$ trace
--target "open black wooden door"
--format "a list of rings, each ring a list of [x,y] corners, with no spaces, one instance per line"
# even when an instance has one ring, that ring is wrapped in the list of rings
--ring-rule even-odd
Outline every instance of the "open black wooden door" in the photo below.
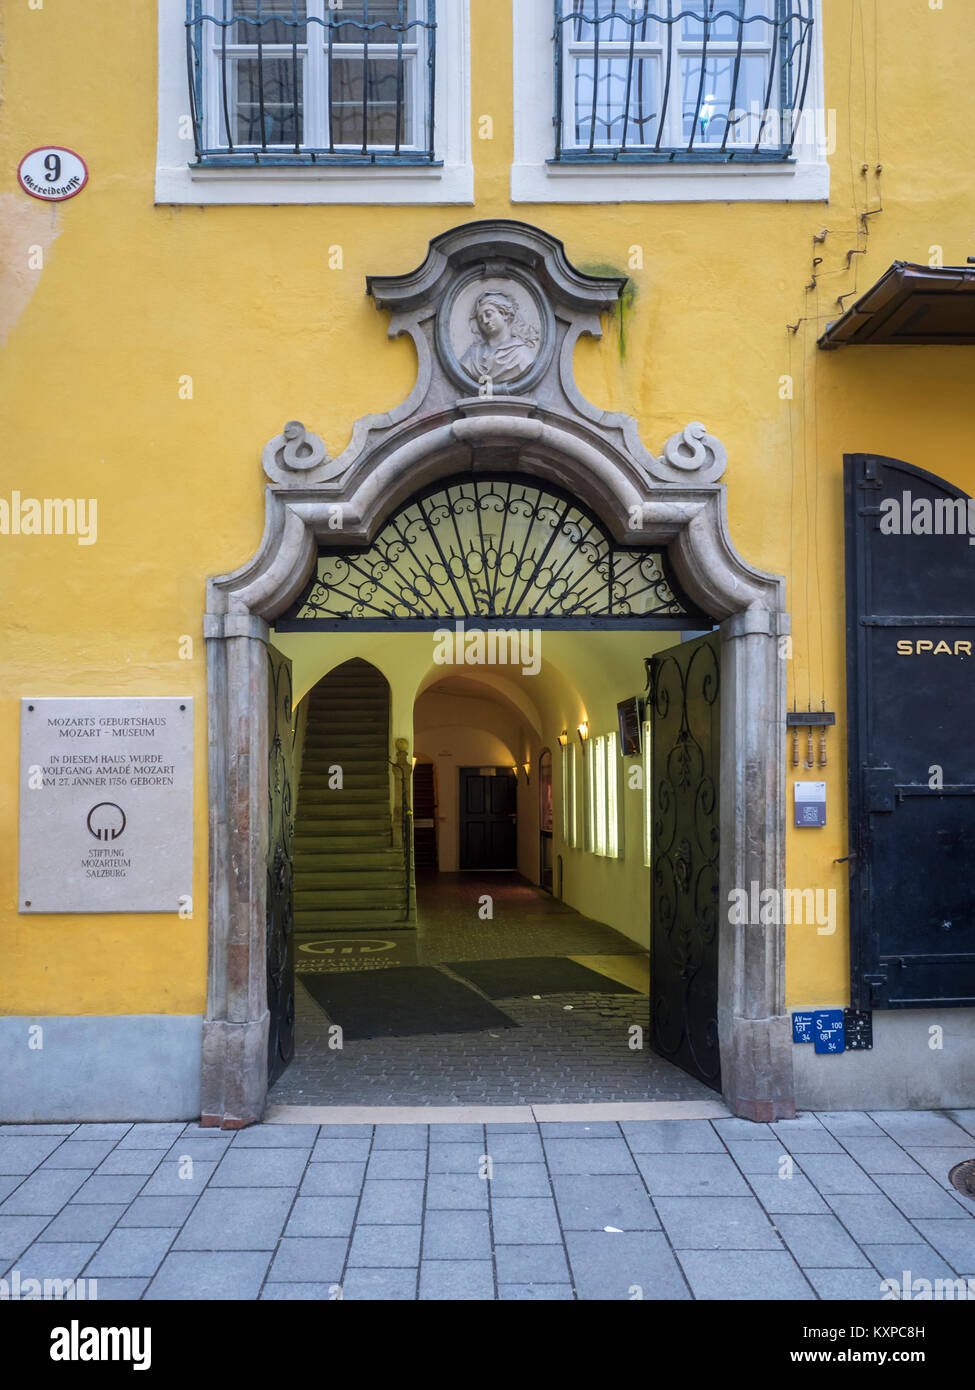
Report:
[[[267,978],[269,1021],[268,1052],[268,1086],[280,1076],[294,1055],[295,1025],[293,874],[295,786],[295,735],[291,662],[274,648],[268,647],[268,828],[266,922]]]
[[[846,458],[849,775],[851,876],[851,967],[853,1004],[861,1010],[975,1005],[975,667],[975,510],[965,494],[937,476],[891,458],[857,455]]]
[[[719,897],[719,796],[720,640],[715,632],[658,654],[649,662],[652,786],[651,1042],[656,1052],[712,1088],[721,1089],[717,1016]]]

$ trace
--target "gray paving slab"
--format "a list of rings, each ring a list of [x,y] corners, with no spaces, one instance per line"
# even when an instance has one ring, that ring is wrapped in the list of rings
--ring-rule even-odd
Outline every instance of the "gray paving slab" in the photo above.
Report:
[[[92,1205],[68,1204],[44,1230],[44,1241],[99,1242],[105,1239],[118,1223],[126,1210],[123,1205]]]
[[[703,1300],[725,1300],[788,1301],[813,1300],[816,1294],[788,1252],[764,1251],[682,1251],[678,1257],[683,1270],[696,1298]]]
[[[26,1279],[49,1280],[72,1280],[78,1278],[98,1249],[97,1242],[50,1242],[38,1241],[29,1247],[16,1262],[22,1284]]]
[[[77,1130],[76,1138],[85,1142],[102,1141],[109,1141],[115,1146],[129,1131],[132,1127],[131,1122],[92,1122],[76,1126],[69,1126],[69,1130]]]
[[[843,1148],[838,1139],[814,1116],[804,1116],[795,1120],[775,1122],[770,1127],[775,1136],[788,1152],[797,1155],[808,1153],[843,1153]]]
[[[273,1283],[290,1282],[318,1282],[335,1283],[340,1280],[349,1246],[348,1238],[310,1237],[286,1237],[281,1240],[268,1273],[268,1281]]]
[[[803,1215],[781,1214],[774,1219],[778,1233],[800,1266],[820,1268],[858,1268],[870,1263],[837,1218],[831,1215]]]
[[[346,1163],[364,1161],[368,1159],[371,1145],[371,1138],[359,1135],[346,1137],[329,1134],[320,1137],[313,1148],[311,1155],[311,1162],[341,1162]]]
[[[880,1301],[883,1297],[882,1282],[879,1274],[873,1268],[841,1269],[819,1269],[812,1268],[804,1270],[805,1276],[822,1300]]]
[[[427,1159],[426,1149],[374,1150],[368,1159],[367,1172],[367,1179],[424,1179],[426,1175]]]
[[[663,1232],[642,1232],[618,1234],[601,1232],[571,1232],[565,1235],[574,1285],[579,1299],[624,1301],[643,1300],[684,1300],[690,1297],[682,1272]]]
[[[319,1125],[311,1125],[269,1124],[252,1126],[238,1132],[233,1136],[232,1145],[234,1149],[269,1148],[281,1148],[311,1150],[319,1136]]]
[[[91,1142],[69,1138],[63,1141],[41,1165],[41,1171],[53,1169],[82,1169],[92,1171],[112,1152],[115,1146],[113,1142],[105,1140]]]
[[[849,1137],[844,1140],[844,1146],[851,1157],[870,1175],[909,1174],[921,1174],[921,1168],[897,1143],[888,1137],[868,1138]]]
[[[952,1267],[958,1275],[975,1277],[975,1222],[970,1217],[959,1220],[944,1220],[922,1219],[914,1223],[922,1236]]]
[[[751,1190],[730,1156],[714,1154],[637,1154],[637,1162],[651,1197],[664,1196],[748,1196]]]
[[[421,1229],[420,1225],[395,1225],[373,1226],[357,1224],[349,1253],[349,1268],[369,1267],[376,1268],[416,1268],[419,1264]]]
[[[962,1128],[970,1135],[975,1136],[975,1109],[950,1109],[944,1112],[953,1122]]]
[[[438,1260],[454,1261],[461,1259],[490,1261],[492,1253],[491,1229],[488,1211],[427,1211],[423,1225],[423,1240],[422,1257],[424,1262]]]
[[[543,1163],[534,1164],[524,1163],[503,1163],[494,1165],[489,1185],[491,1195],[501,1197],[539,1197],[551,1195],[552,1187],[547,1168]]]
[[[538,1135],[497,1133],[489,1136],[486,1150],[495,1164],[517,1162],[540,1162],[544,1160],[543,1149]]]
[[[357,1196],[361,1190],[364,1179],[366,1162],[324,1162],[310,1164],[305,1172],[300,1185],[300,1195],[305,1196]]]
[[[485,1135],[483,1124],[451,1123],[447,1124],[432,1124],[429,1129],[429,1141],[431,1149],[441,1145],[456,1145],[462,1143],[478,1144],[483,1147]]]
[[[918,1111],[892,1111],[888,1112],[871,1112],[871,1117],[881,1129],[902,1146],[938,1146],[957,1147],[966,1143],[970,1137],[966,1131],[943,1113]]]
[[[427,1210],[448,1209],[486,1209],[488,1205],[488,1182],[474,1174],[430,1174],[427,1179],[426,1198]]]
[[[86,1269],[86,1274],[95,1277],[102,1275],[106,1277],[134,1277],[154,1275],[173,1242],[176,1233],[175,1229],[159,1228],[117,1229],[108,1236]]]
[[[118,1224],[122,1227],[165,1227],[178,1228],[183,1226],[198,1198],[191,1196],[184,1197],[174,1196],[139,1196],[128,1208]]]
[[[574,1138],[560,1139],[545,1139],[544,1144],[546,1161],[552,1174],[626,1174],[635,1172],[634,1158],[623,1139],[597,1137],[589,1139]]]
[[[602,1231],[608,1225],[624,1231],[660,1230],[660,1223],[640,1177],[636,1175],[558,1175],[552,1181],[562,1227],[564,1231],[577,1230]],[[492,1198],[496,1189],[492,1184]]]
[[[883,1181],[883,1191],[909,1219],[924,1218],[957,1219],[964,1210],[952,1189],[947,1189],[928,1174],[920,1171],[915,1174],[886,1176]],[[975,1215],[975,1203],[971,1210]]]
[[[336,1282],[328,1283],[273,1283],[267,1282],[261,1292],[259,1301],[276,1301],[289,1302],[302,1301],[319,1302],[336,1301],[341,1295],[341,1288]]]
[[[866,1244],[861,1248],[877,1269],[882,1279],[892,1279],[902,1286],[905,1271],[911,1276],[908,1282],[916,1278],[933,1279],[956,1277],[952,1267],[929,1245],[924,1241],[905,1245],[883,1244]]]
[[[876,1183],[846,1154],[821,1154],[802,1154],[800,1167],[813,1185],[822,1195],[871,1194],[879,1191]]]
[[[231,1147],[231,1136],[227,1135],[227,1142],[223,1144],[215,1142],[211,1139],[185,1133],[167,1150],[163,1161],[179,1160],[187,1156],[194,1160],[201,1159],[208,1162],[218,1162]],[[155,1150],[130,1150],[126,1151],[116,1150],[120,1157],[127,1154],[134,1160],[142,1157],[148,1162]],[[209,1131],[201,1131],[205,1135]]]
[[[56,1124],[26,1124],[9,1123],[0,1125],[0,1138],[10,1136],[52,1138],[67,1136],[79,1127],[76,1123]]]
[[[98,1166],[95,1175],[103,1176],[140,1175],[148,1178],[165,1159],[162,1151],[155,1149],[138,1149],[122,1150],[114,1148]]]
[[[750,1175],[749,1184],[765,1210],[771,1214],[789,1213],[798,1214],[831,1214],[825,1199],[820,1195],[804,1175],[797,1171],[791,1177]]]
[[[705,1120],[679,1120],[666,1122],[652,1121],[623,1121],[620,1127],[632,1153],[725,1153],[724,1145],[709,1122]]]
[[[351,1301],[411,1301],[417,1298],[418,1268],[357,1268],[348,1270],[342,1283],[342,1298]]]
[[[286,1189],[258,1189],[225,1188],[206,1192],[198,1200],[175,1242],[175,1249],[189,1251],[258,1251],[273,1250],[282,1232],[292,1204],[293,1193]]]
[[[89,1176],[87,1171],[74,1169],[51,1170],[39,1168],[22,1182],[0,1206],[0,1215],[55,1215],[83,1185]]]
[[[769,1125],[762,1123],[757,1123],[744,1119],[731,1117],[718,1119],[710,1122],[716,1132],[725,1143],[731,1140],[738,1140],[748,1142],[768,1141],[775,1137]]]
[[[674,1250],[701,1249],[705,1250],[728,1249],[746,1250],[761,1249],[782,1250],[782,1243],[768,1216],[758,1201],[752,1197],[657,1197],[654,1206]]]
[[[324,1123],[319,1126],[320,1138],[364,1138],[371,1140],[374,1128],[373,1124],[362,1124],[354,1123],[348,1124]]]
[[[92,1279],[93,1293],[99,1303],[111,1301],[136,1301],[140,1300],[151,1282],[148,1278],[113,1278]]]
[[[388,1125],[378,1124],[374,1130],[373,1147],[380,1150],[407,1149],[423,1149],[427,1148],[429,1126],[421,1124]]]
[[[973,1147],[955,1148],[944,1146],[930,1146],[922,1147],[910,1146],[905,1150],[914,1160],[942,1186],[951,1187],[949,1175],[953,1168],[959,1164],[969,1161],[974,1157]]]
[[[146,1183],[146,1178],[142,1175],[114,1176],[100,1176],[96,1174],[85,1181],[75,1192],[72,1200],[77,1203],[114,1204],[121,1203],[129,1204],[135,1198]]]
[[[555,1284],[571,1282],[564,1248],[561,1244],[543,1245],[522,1244],[496,1247],[495,1260],[498,1284],[530,1284],[534,1283]]]
[[[619,1138],[621,1133],[619,1124],[614,1121],[542,1121],[537,1128],[543,1138],[584,1138],[588,1137]]]
[[[285,1237],[350,1237],[358,1204],[356,1197],[299,1197],[293,1207],[284,1233]]]
[[[774,1139],[770,1141],[753,1141],[726,1140],[728,1149],[735,1162],[745,1175],[777,1176],[780,1171],[793,1171],[802,1165],[791,1156],[781,1141]]]
[[[491,1217],[496,1246],[507,1244],[558,1244],[562,1238],[556,1205],[553,1197],[529,1198],[513,1198],[497,1197],[492,1192]]]
[[[884,1132],[867,1113],[860,1111],[849,1111],[827,1112],[816,1112],[816,1117],[831,1134],[838,1137],[882,1137]]]
[[[464,1173],[477,1173],[486,1153],[486,1147],[483,1141],[476,1143],[464,1142],[431,1144],[428,1154],[428,1168],[431,1173],[459,1172]],[[401,1155],[412,1151],[400,1151]]]
[[[62,1136],[4,1135],[0,1137],[0,1175],[26,1175],[31,1173],[53,1153],[64,1140]]]
[[[575,1301],[575,1295],[572,1284],[499,1284],[498,1297],[500,1301]]]
[[[862,1243],[869,1242],[877,1244],[900,1244],[918,1242],[920,1238],[913,1225],[885,1195],[879,1193],[859,1196],[833,1195],[828,1198],[831,1207],[855,1241]]]
[[[0,1205],[25,1179],[24,1175],[5,1175],[0,1177]]]
[[[18,1216],[8,1216],[0,1215],[0,1265],[18,1258],[31,1244],[35,1238],[49,1223],[50,1218],[46,1215]]]
[[[199,1195],[206,1187],[218,1167],[217,1162],[191,1159],[187,1163],[177,1158],[166,1158],[148,1179],[137,1178],[145,1195],[159,1196],[166,1195],[180,1196]],[[121,1182],[126,1180],[121,1178],[112,1179],[106,1178],[105,1182]]]
[[[465,1301],[494,1299],[494,1274],[491,1260],[474,1260],[428,1261],[424,1259],[420,1267],[419,1299],[426,1301]]]
[[[269,1148],[233,1149],[225,1154],[211,1176],[209,1182],[210,1188],[237,1187],[298,1187],[308,1161],[308,1151],[304,1149]]]
[[[125,1135],[117,1142],[120,1148],[160,1148],[168,1150],[187,1129],[183,1123],[137,1123],[132,1125]]]
[[[257,1300],[271,1258],[271,1253],[244,1250],[203,1252],[189,1251],[170,1251],[143,1296],[147,1301],[160,1300]]]
[[[422,1180],[408,1179],[386,1180],[375,1180],[367,1178],[362,1190],[357,1220],[357,1224],[382,1225],[419,1225],[422,1218],[424,1198],[424,1184]]]

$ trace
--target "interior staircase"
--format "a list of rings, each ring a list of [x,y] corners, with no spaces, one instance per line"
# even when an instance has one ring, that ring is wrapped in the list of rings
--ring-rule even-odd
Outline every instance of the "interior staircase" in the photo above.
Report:
[[[389,684],[370,664],[357,658],[331,671],[310,693],[295,824],[294,887],[295,929],[299,934],[331,930],[410,926],[408,891],[403,849],[393,845],[390,799],[389,729]],[[342,768],[342,788],[329,788],[330,768]]]

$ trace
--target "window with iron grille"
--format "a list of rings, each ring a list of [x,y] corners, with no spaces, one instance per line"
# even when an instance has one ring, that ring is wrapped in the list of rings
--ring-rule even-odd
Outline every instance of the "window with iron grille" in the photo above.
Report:
[[[188,0],[186,27],[188,72],[197,163],[203,164],[434,164],[435,0]]]
[[[555,0],[556,162],[653,161],[759,162],[788,160],[796,143],[813,60],[813,0],[575,0]]]

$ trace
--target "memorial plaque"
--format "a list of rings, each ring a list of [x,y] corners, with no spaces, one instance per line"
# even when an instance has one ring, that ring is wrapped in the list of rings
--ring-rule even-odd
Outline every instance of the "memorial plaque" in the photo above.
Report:
[[[193,699],[169,698],[22,699],[21,707],[19,912],[26,913],[176,912],[191,902],[193,858]]]

